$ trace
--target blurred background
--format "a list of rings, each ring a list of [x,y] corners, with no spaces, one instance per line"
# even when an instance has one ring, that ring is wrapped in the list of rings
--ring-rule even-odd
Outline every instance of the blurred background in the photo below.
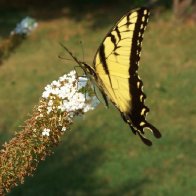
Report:
[[[75,62],[66,60],[62,58],[70,58],[58,42],[63,43],[80,59],[84,59],[88,64],[92,63],[96,50],[108,31],[118,19],[131,9],[140,6],[149,6],[151,10],[150,22],[145,33],[139,72],[144,82],[144,91],[147,95],[146,104],[150,107],[151,111],[148,116],[148,120],[162,132],[162,137],[159,141],[153,138],[153,146],[149,148],[142,143],[139,138],[132,134],[128,126],[123,122],[118,111],[112,105],[108,111],[101,103],[95,110],[76,120],[70,131],[66,132],[59,146],[54,149],[54,154],[43,162],[39,166],[33,177],[28,177],[24,184],[12,190],[9,196],[46,196],[60,195],[72,196],[99,195],[120,195],[135,196],[140,195],[144,196],[153,195],[159,196],[166,195],[196,195],[196,176],[194,154],[196,119],[196,88],[194,84],[196,71],[196,2],[192,0],[107,0],[59,0],[55,1],[37,0],[0,0],[0,145],[12,138],[14,134],[28,117],[32,110],[33,106],[37,104],[45,85],[71,70],[76,66]],[[10,45],[10,33],[22,19],[27,16],[34,18],[38,24],[37,28],[23,40]]]

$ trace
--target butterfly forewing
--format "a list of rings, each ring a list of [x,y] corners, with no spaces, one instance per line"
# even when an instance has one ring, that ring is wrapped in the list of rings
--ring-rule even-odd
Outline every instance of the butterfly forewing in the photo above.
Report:
[[[94,63],[94,67],[97,77],[97,82],[100,88],[104,91],[107,96],[112,102],[120,111],[124,120],[129,124],[135,134],[136,132],[146,144],[151,145],[151,142],[143,136],[144,132],[144,128],[148,128],[153,132],[156,137],[160,137],[160,134],[158,130],[145,120],[146,115],[149,110],[144,104],[145,97],[146,97],[142,90],[143,84],[141,80],[138,75],[138,67],[140,58],[142,39],[143,41],[143,34],[146,27],[149,15],[148,9],[144,8],[140,8],[130,12],[119,20],[117,24],[111,29],[100,46],[95,56]]]

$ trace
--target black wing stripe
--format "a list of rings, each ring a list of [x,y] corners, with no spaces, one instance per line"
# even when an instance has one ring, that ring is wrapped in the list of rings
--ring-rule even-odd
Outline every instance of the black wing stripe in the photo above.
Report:
[[[135,96],[132,96],[132,111],[124,118],[132,120],[130,121],[132,122],[128,121],[128,122],[131,127],[136,131],[142,140],[142,141],[148,145],[152,145],[150,144],[152,143],[143,136],[144,132],[144,128],[149,128],[153,133],[155,137],[159,138],[161,135],[159,131],[153,126],[145,120],[146,115],[149,111],[148,107],[144,105],[144,101],[146,97],[142,90],[143,84],[143,82],[139,79],[137,71],[138,71],[138,63],[140,59],[141,45],[141,43],[143,39],[143,35],[146,25],[147,25],[148,13],[145,16],[143,10],[139,10],[141,11],[138,11],[138,16],[137,21],[135,24],[135,29],[133,35],[130,58],[130,66],[129,70],[130,76],[130,94]],[[139,82],[139,86],[137,86],[138,81]],[[142,99],[139,98],[142,96]]]
[[[113,44],[114,44],[114,48],[116,48],[116,38],[115,37],[111,32],[109,36],[110,37]]]
[[[142,21],[142,17],[144,17],[144,12],[145,11],[142,10],[138,11],[138,16],[137,20],[135,24],[135,29],[133,35],[130,58],[130,66],[129,70],[130,76],[130,94],[135,96],[132,96],[132,111],[128,114],[131,119],[132,123],[136,129],[137,130],[141,133],[144,134],[144,132],[140,125],[140,123],[145,121],[145,117],[146,113],[149,109],[144,105],[144,100],[143,98],[141,103],[140,99],[141,94],[145,97],[146,97],[142,90],[143,83],[142,82],[138,77],[137,71],[138,69],[138,63],[140,59],[139,55],[141,51],[141,44],[137,44],[139,39],[139,43],[141,43],[143,39],[142,36],[144,32],[141,28],[141,23],[145,27],[147,24],[147,18],[145,15],[145,19],[143,23]],[[143,116],[141,113],[144,108],[146,112],[145,112]],[[140,82],[140,84],[138,88],[137,83]],[[139,34],[140,32],[141,36],[139,38]]]
[[[116,26],[115,29],[116,32],[119,40],[121,40],[121,36],[118,26]]]
[[[100,47],[99,55],[100,57],[100,61],[102,62],[104,71],[105,71],[105,75],[106,73],[109,77],[109,71],[108,66],[106,60],[105,51],[105,47],[103,43]]]
[[[100,59],[103,65],[103,67],[105,74],[107,74],[108,77],[110,82],[111,87],[112,85],[111,79],[108,67],[106,60],[105,51],[105,47],[103,43],[100,48],[100,52],[99,53]]]

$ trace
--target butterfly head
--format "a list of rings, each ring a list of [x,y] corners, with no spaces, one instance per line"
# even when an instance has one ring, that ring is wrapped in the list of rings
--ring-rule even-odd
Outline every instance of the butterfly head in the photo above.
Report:
[[[79,66],[80,64],[80,66],[83,70],[86,76],[91,77],[96,77],[96,75],[94,69],[89,65],[84,62],[80,62]]]
[[[96,77],[96,75],[94,69],[90,66],[84,62],[81,61],[77,59],[67,47],[60,43],[63,48],[68,52],[73,59],[82,69],[87,77],[92,78],[92,77]]]

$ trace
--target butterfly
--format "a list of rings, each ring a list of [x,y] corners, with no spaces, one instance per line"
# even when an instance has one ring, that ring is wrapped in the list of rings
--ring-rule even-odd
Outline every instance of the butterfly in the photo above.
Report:
[[[138,71],[143,35],[147,25],[150,12],[148,8],[141,7],[130,11],[119,20],[111,29],[104,38],[95,55],[92,67],[84,62],[80,61],[64,46],[65,49],[80,66],[88,77],[95,82],[103,96],[107,107],[109,99],[119,111],[123,119],[130,127],[134,134],[138,135],[145,144],[151,146],[152,142],[144,136],[146,129],[150,130],[156,138],[160,138],[161,134],[158,129],[148,122],[146,120],[146,116],[149,111],[149,109],[144,103],[146,96],[143,91],[143,83],[138,74]]]

